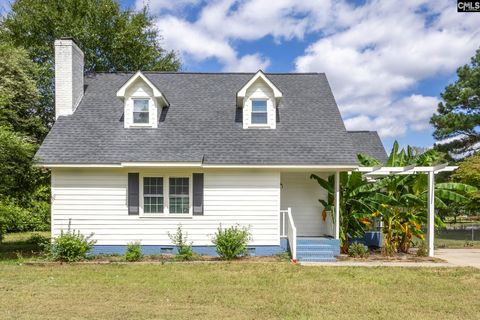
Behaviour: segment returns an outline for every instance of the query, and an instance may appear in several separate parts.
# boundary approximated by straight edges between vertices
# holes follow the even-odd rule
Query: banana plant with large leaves
[[[340,172],[340,233],[341,251],[345,254],[348,250],[348,237],[358,237],[363,235],[365,228],[370,222],[370,217],[373,209],[370,205],[369,201],[372,187],[362,176],[360,172]],[[334,176],[332,175],[325,179],[312,173],[311,178],[317,181],[321,187],[327,191],[327,199],[319,199],[319,202],[324,206],[325,210],[331,213],[334,211]]]
[[[414,237],[423,239],[424,237],[421,225],[425,225],[427,218],[427,206],[428,184],[427,175],[419,173],[412,175],[392,175],[379,178],[372,185],[373,190],[383,194],[370,204],[377,207],[376,215],[381,216],[384,225],[383,229],[384,237],[384,253],[389,254],[399,251],[408,252]],[[409,165],[424,166],[432,166],[442,161],[442,155],[433,149],[421,154],[415,154],[412,148],[408,147],[399,151],[398,143],[395,142],[385,166],[390,167],[404,167]],[[462,203],[468,201],[469,194],[477,190],[473,187],[465,184],[455,183],[440,183],[435,185],[435,207],[444,209],[450,203]],[[371,165],[373,160],[366,157],[358,159],[366,165]],[[440,218],[436,217],[435,222],[437,226],[444,225]]]
[[[356,237],[361,236],[366,228],[374,218],[380,218],[383,222],[384,246],[384,253],[389,255],[399,251],[408,252],[414,238],[424,239],[424,235],[421,226],[427,222],[427,204],[428,182],[426,174],[402,175],[394,175],[379,177],[373,182],[368,182],[360,172],[342,173],[340,175],[340,236],[342,252],[346,252],[348,248],[348,236]],[[391,167],[403,167],[411,165],[422,166],[431,166],[437,164],[443,160],[442,155],[432,149],[420,154],[416,153],[411,147],[399,150],[399,145],[395,141],[388,159],[384,166]],[[477,189],[466,184],[454,183],[438,183],[435,188],[435,204],[437,208],[443,208],[452,203],[462,203],[468,200],[469,195]],[[315,174],[310,177],[316,180],[328,193],[327,199],[319,199],[326,210],[333,211],[334,201],[334,175],[325,179]],[[381,163],[377,160],[366,155],[359,154],[358,159],[363,166],[375,166]],[[435,222],[437,226],[444,225],[440,218],[436,217]]]

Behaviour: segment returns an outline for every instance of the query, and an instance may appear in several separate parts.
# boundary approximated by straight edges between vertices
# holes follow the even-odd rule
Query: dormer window
[[[124,103],[124,115],[123,119],[125,128],[157,128],[162,108],[170,106],[163,93],[143,74],[139,71],[128,80],[117,92],[117,96],[123,99]]]
[[[133,99],[133,123],[138,124],[144,124],[149,123],[149,99]]]
[[[251,121],[252,124],[267,124],[268,122],[267,101],[268,100],[252,100],[252,104]]]
[[[243,129],[276,129],[276,109],[282,97],[282,93],[278,89],[266,76],[260,69],[238,92],[237,95],[237,105],[243,108]]]

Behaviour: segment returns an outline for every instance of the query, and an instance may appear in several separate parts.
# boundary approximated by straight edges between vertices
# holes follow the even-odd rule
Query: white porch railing
[[[292,259],[296,260],[296,244],[297,234],[291,211],[291,207],[286,210],[280,210],[280,236],[283,238],[287,237],[290,248]]]

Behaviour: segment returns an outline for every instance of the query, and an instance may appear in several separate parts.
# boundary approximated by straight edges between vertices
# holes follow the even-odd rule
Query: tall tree
[[[436,145],[439,150],[448,152],[452,156],[461,156],[469,152],[480,150],[480,48],[471,59],[471,63],[458,68],[457,73],[458,78],[456,82],[447,86],[441,96],[445,102],[440,102],[437,109],[438,113],[432,116],[431,121],[435,128],[434,137],[438,140],[449,139],[449,142]]]
[[[452,176],[452,178],[465,184],[469,184],[477,188],[477,192],[471,195],[469,202],[462,208],[469,214],[480,214],[480,153],[477,153],[460,162],[459,167]]]
[[[108,72],[145,70],[160,71],[177,71],[180,67],[180,63],[175,53],[165,51],[160,45],[160,36],[153,17],[149,15],[146,7],[141,11],[123,10],[117,0],[18,0],[12,3],[10,12],[0,23],[0,41],[8,40],[18,46],[24,47],[28,52],[31,59],[38,64],[40,71],[38,85],[41,93],[42,115],[43,124],[47,127],[53,122],[54,116],[54,50],[53,43],[55,39],[67,36],[74,37],[85,54],[85,68],[87,72],[110,71]]]
[[[36,78],[38,75],[38,67],[29,59],[27,51],[7,43],[0,43],[0,126],[8,127],[14,131],[35,138],[36,140],[41,139],[47,130],[43,125],[40,116],[40,94],[36,84]]]
[[[13,198],[22,203],[26,203],[31,195],[39,185],[39,180],[43,179],[40,169],[33,166],[33,157],[38,145],[31,142],[28,138],[17,133],[12,132],[9,128],[0,126],[0,200],[8,198]]]

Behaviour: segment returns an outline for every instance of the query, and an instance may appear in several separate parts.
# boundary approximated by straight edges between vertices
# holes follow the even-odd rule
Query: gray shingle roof
[[[386,152],[379,136],[376,131],[348,131],[348,135],[349,134],[356,149],[357,153],[366,154],[371,156],[383,163],[387,161],[388,156]]]
[[[40,163],[49,164],[113,164],[123,162],[180,162],[202,161],[206,164],[295,165],[357,165],[356,150],[345,128],[325,74],[265,74],[283,92],[283,98],[278,108],[278,119],[277,128],[272,130],[253,129],[243,130],[236,105],[236,92],[255,74],[249,73],[156,73],[144,72],[147,76],[169,100],[170,104],[164,120],[160,122],[158,128],[124,128],[123,120],[124,102],[116,96],[116,91],[134,74],[130,73],[103,73],[87,76],[85,82],[87,87],[83,99],[72,116],[59,117],[37,153]]]

